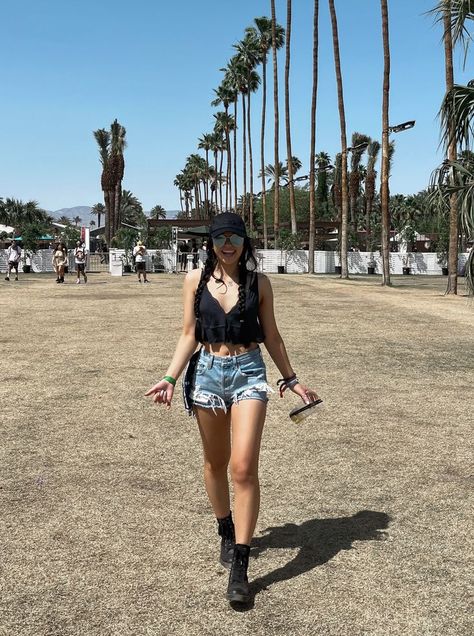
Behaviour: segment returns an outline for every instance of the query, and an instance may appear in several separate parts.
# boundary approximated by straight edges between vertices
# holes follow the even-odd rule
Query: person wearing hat
[[[143,274],[143,282],[148,284],[146,269],[146,255],[147,251],[141,240],[138,240],[136,245],[133,250],[133,255],[135,262],[135,267],[138,278],[138,282],[141,283],[141,277]]]
[[[307,404],[316,400],[318,395],[299,381],[291,365],[274,317],[272,288],[268,277],[256,273],[257,265],[244,222],[239,215],[226,212],[215,216],[211,223],[207,248],[207,259],[203,269],[189,272],[184,281],[184,317],[183,330],[173,357],[164,377],[144,394],[152,397],[155,403],[171,406],[176,380],[187,367],[183,382],[185,405],[196,417],[203,445],[205,486],[217,521],[218,533],[221,538],[220,563],[230,570],[226,598],[232,603],[249,603],[250,595],[247,573],[251,541],[258,517],[260,498],[258,466],[261,439],[266,413],[268,393],[273,391],[267,382],[265,366],[259,345],[263,343],[289,388]],[[234,488],[234,507],[235,527],[231,511],[227,471],[229,464]],[[194,352],[199,342],[202,348]]]
[[[21,248],[15,238],[13,240],[6,252],[7,260],[7,270],[5,278],[6,281],[9,281],[12,270],[16,271],[14,280],[18,282],[18,266],[20,262],[21,258]]]

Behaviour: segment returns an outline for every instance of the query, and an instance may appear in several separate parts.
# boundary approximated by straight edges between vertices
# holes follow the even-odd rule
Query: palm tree
[[[313,30],[313,68],[311,108],[310,158],[310,163],[309,186],[310,193],[309,206],[309,264],[309,273],[315,273],[314,260],[315,236],[315,165],[316,127],[316,111],[317,99],[318,77],[318,55],[319,33],[318,27],[319,5],[319,0],[314,0],[314,7]],[[329,164],[329,155],[326,162]],[[322,170],[319,174],[323,174]]]
[[[73,223],[74,221],[76,228],[81,221],[82,221],[81,217],[77,216],[73,217]]]
[[[160,205],[156,205],[150,210],[149,217],[150,218],[158,220],[159,219],[166,219],[166,210]]]
[[[71,219],[68,217],[64,215],[63,215],[57,219],[57,223],[58,223],[62,225],[71,225]]]
[[[276,172],[275,177],[275,183],[279,185],[279,178],[278,169],[280,164],[279,159],[279,112],[278,89],[278,77],[277,54],[277,44],[275,0],[271,0],[272,45],[273,69],[274,103],[274,164]],[[275,242],[279,237],[280,224],[279,215],[279,187],[274,188],[274,234]]]
[[[239,59],[244,71],[245,81],[242,86],[242,99],[247,94],[247,119],[246,124],[248,135],[249,159],[250,188],[249,207],[249,225],[251,230],[253,230],[253,213],[254,199],[253,194],[254,190],[253,185],[253,159],[252,148],[251,125],[251,94],[257,90],[260,83],[260,78],[254,69],[260,61],[261,56],[258,36],[257,32],[252,26],[246,29],[244,40],[233,46],[237,50]],[[244,193],[246,196],[246,191],[244,188]]]
[[[229,115],[228,110],[231,103],[235,102],[237,98],[237,91],[230,80],[228,73],[229,66],[225,69],[220,69],[227,72],[224,80],[218,88],[214,90],[216,97],[211,103],[212,106],[217,106],[221,104],[224,106],[224,112],[227,117]],[[231,204],[232,185],[231,168],[231,161],[230,138],[224,135],[224,128],[221,132],[223,133],[226,143],[227,160],[226,173],[226,178],[228,186],[226,193],[226,210]],[[229,130],[236,130],[236,110],[235,108],[234,125]],[[234,188],[236,188],[236,177],[235,175],[234,184]],[[236,157],[234,155],[234,165],[236,161]],[[235,149],[235,142],[234,144],[234,151]],[[235,174],[235,167],[234,169],[234,176]]]
[[[432,185],[432,190],[430,194],[430,202],[438,212],[441,217],[445,211],[450,209],[450,200],[453,194],[457,195],[457,200],[460,216],[460,225],[466,235],[472,239],[474,235],[474,162],[472,152],[464,150],[457,161],[451,162],[447,160],[434,172],[431,179]],[[474,295],[474,249],[471,249],[466,266],[466,283],[470,295]]]
[[[334,4],[334,0],[328,0],[331,18],[335,67],[336,78],[337,82],[338,106],[340,122],[341,140],[341,182],[340,186],[341,192],[341,221],[340,244],[341,268],[341,278],[348,278],[347,244],[348,234],[348,217],[349,207],[347,185],[347,143],[345,113],[343,91],[343,86],[340,60],[337,18]]]
[[[218,202],[217,195],[218,189],[217,185],[218,181],[218,165],[217,167],[219,150],[222,142],[222,137],[220,133],[214,132],[211,137],[210,151],[214,154],[214,171],[213,178],[211,181],[211,204],[212,202],[212,194],[214,193],[215,197],[214,206],[217,211],[218,207]],[[234,156],[234,166],[235,164],[235,154]],[[236,182],[234,180],[234,186],[236,185]],[[234,187],[234,194],[236,189],[237,188]],[[234,134],[235,137],[235,131]]]
[[[356,132],[354,132],[351,139],[351,169],[349,177],[349,187],[350,219],[352,227],[354,233],[357,232],[358,226],[358,220],[357,201],[359,196],[361,176],[360,172],[362,156],[366,149],[370,141],[370,137],[366,135]]]
[[[289,159],[292,157],[291,140],[290,108],[289,91],[290,55],[291,57],[291,28],[292,6],[291,0],[287,0],[287,14],[286,37],[285,81],[285,122],[286,134],[288,175],[289,179],[288,183],[289,189],[290,214],[291,224],[291,230],[292,234],[297,234],[296,215],[296,208],[293,177],[292,163]]]
[[[121,193],[121,205],[120,214],[121,224],[132,225],[138,227],[144,227],[146,220],[146,218],[143,212],[143,207],[141,203],[135,195],[130,191],[124,189]]]
[[[458,240],[459,242],[459,231],[457,201],[457,196],[454,191],[450,197],[448,270],[448,277],[446,294],[457,294]],[[445,65],[446,93],[448,94],[453,90],[454,84],[453,57],[453,48],[452,27],[451,23],[452,15],[452,4],[451,0],[444,0],[444,6],[442,7],[443,15],[444,32],[443,36],[445,55]],[[450,162],[455,162],[457,158],[457,154],[456,141],[454,133],[454,125],[452,121],[447,121],[447,127],[448,131],[447,158]]]
[[[231,157],[230,132],[235,128],[235,121],[233,115],[231,115],[221,111],[213,115],[216,121],[215,127],[215,131],[222,134],[224,142],[222,150],[226,150],[227,154],[226,189],[226,211],[229,207],[229,195],[230,173]],[[220,171],[221,175],[221,182],[222,180],[222,153],[221,156],[221,167]]]
[[[205,150],[206,159],[206,163],[209,168],[208,155],[212,145],[212,140],[213,136],[212,133],[207,133],[202,136],[198,141],[198,148]],[[209,181],[210,180],[206,179],[205,184],[205,207],[206,215],[209,216]]]
[[[326,213],[328,209],[329,187],[328,172],[334,168],[331,164],[331,159],[328,153],[322,151],[315,155],[314,163],[315,165],[315,172],[317,173],[317,177],[315,177],[316,184],[315,203],[319,210],[322,211],[324,206],[326,206]]]
[[[98,227],[101,227],[101,217],[103,214],[104,216],[106,211],[105,206],[101,203],[97,203],[92,207],[91,212],[91,214],[95,215],[98,217],[97,224]]]
[[[101,187],[104,194],[105,212],[105,241],[110,247],[112,234],[111,229],[113,225],[113,215],[114,211],[113,196],[114,192],[113,187],[113,182],[109,158],[110,138],[110,132],[104,129],[99,129],[93,132],[93,133],[99,148],[99,154],[102,167],[101,182]]]
[[[241,72],[240,63],[237,56],[233,56],[229,61],[226,67],[219,69],[225,73],[223,84],[234,106],[234,118],[233,141],[233,159],[234,209],[237,208],[238,193],[237,180],[237,139],[238,117],[238,103],[239,91],[238,87],[240,82],[240,78]]]
[[[261,178],[262,200],[264,248],[267,249],[268,240],[266,202],[265,163],[265,155],[264,151],[265,139],[266,107],[266,78],[267,56],[273,40],[277,49],[282,48],[284,41],[284,29],[278,24],[275,25],[275,37],[272,36],[272,20],[264,16],[254,19],[257,31],[260,50],[260,57],[262,64],[262,115],[260,144],[261,166],[260,172]]]
[[[124,127],[115,119],[111,125],[110,130],[100,129],[93,132],[95,138],[99,147],[100,160],[102,165],[101,186],[104,193],[104,200],[106,211],[106,216],[105,239],[110,246],[112,238],[118,229],[120,222],[120,212],[121,184],[123,179],[125,163],[124,162],[123,151],[126,146],[125,137],[126,131]]]
[[[114,205],[113,234],[115,235],[119,228],[121,219],[120,215],[121,211],[122,181],[123,180],[125,164],[123,152],[126,146],[125,136],[127,130],[115,119],[111,126],[110,158],[114,190]]]
[[[381,0],[382,28],[384,59],[383,92],[382,109],[382,153],[381,176],[381,228],[382,274],[382,285],[387,286],[391,285],[390,276],[390,222],[389,199],[389,95],[390,70],[389,26],[387,0]]]
[[[264,169],[264,174],[267,178],[269,185],[271,182],[271,189],[275,189],[275,184],[279,178],[278,184],[281,188],[281,181],[285,180],[284,186],[289,186],[289,178],[288,161],[285,165],[280,161],[277,169],[273,164],[268,164]],[[296,157],[292,157],[291,163],[293,176],[300,170],[302,165],[301,161]],[[258,176],[261,176],[260,172]]]
[[[240,55],[238,54],[232,57],[227,66],[226,76],[225,80],[230,90],[235,91],[235,95],[234,110],[237,115],[237,106],[238,96],[241,95],[242,113],[242,155],[243,177],[243,187],[245,195],[247,188],[247,140],[247,120],[245,96],[247,92],[247,73],[245,65]],[[245,206],[242,209],[242,216],[245,217],[246,213],[245,207],[246,197],[241,198]],[[236,148],[236,138],[234,135],[234,148]],[[234,202],[236,205],[236,198]]]
[[[25,203],[21,200],[7,197],[5,200],[0,199],[0,223],[16,227],[24,224],[41,223],[46,223],[52,221],[52,219],[47,212],[40,208],[37,202],[32,200]]]
[[[365,179],[365,200],[366,208],[365,212],[366,220],[366,251],[369,251],[371,240],[371,221],[373,204],[375,197],[375,186],[376,174],[375,167],[380,149],[380,143],[376,140],[371,140],[367,148],[368,159],[367,160],[367,171]]]

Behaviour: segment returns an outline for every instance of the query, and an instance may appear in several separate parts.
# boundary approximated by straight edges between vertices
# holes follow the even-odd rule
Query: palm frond
[[[442,137],[441,142],[446,150],[453,139],[460,147],[467,147],[471,145],[474,139],[474,126],[473,122],[474,114],[474,81],[470,81],[467,86],[458,85],[454,85],[452,89],[446,93],[441,106],[440,112]]]

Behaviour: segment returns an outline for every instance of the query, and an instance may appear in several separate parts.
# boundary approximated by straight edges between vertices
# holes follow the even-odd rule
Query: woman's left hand
[[[317,400],[319,397],[316,392],[311,389],[300,383],[298,383],[290,388],[295,394],[299,395],[305,404],[308,404]]]

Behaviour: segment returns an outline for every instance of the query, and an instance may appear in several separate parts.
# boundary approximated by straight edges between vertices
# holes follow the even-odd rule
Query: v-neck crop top
[[[238,301],[227,314],[216,298],[212,296],[206,284],[203,288],[199,305],[199,310],[195,326],[195,337],[198,342],[243,344],[247,345],[253,342],[260,343],[264,341],[264,334],[258,318],[259,303],[258,276],[256,272],[248,272],[247,276],[245,309],[244,314],[240,314]]]

